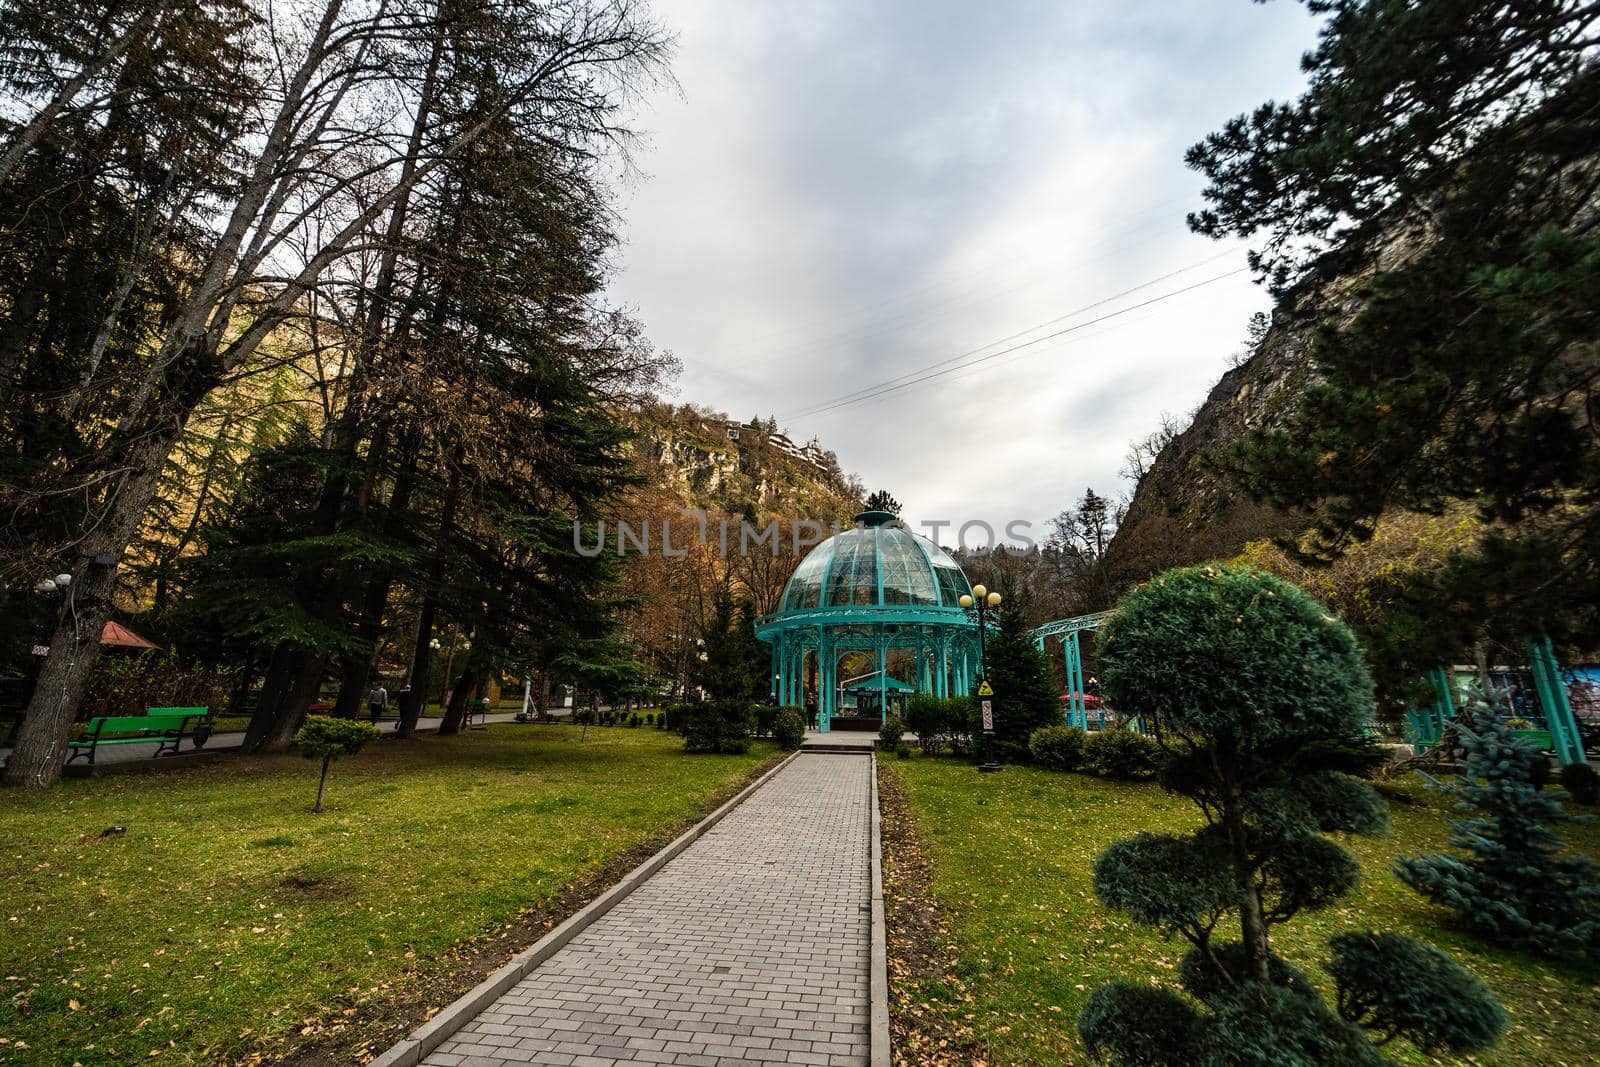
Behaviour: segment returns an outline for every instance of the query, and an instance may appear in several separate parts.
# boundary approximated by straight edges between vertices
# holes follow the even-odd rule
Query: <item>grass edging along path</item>
[[[579,908],[773,762],[771,746],[759,745],[747,756],[683,756],[680,738],[659,731],[596,727],[584,742],[573,728],[517,726],[412,742],[384,741],[337,765],[329,778],[327,814],[312,816],[316,767],[295,757],[240,759],[177,773],[67,782],[52,791],[0,793],[0,979],[0,1063],[112,1063],[161,1057],[163,1062],[340,1064],[362,1061],[405,1033]],[[99,831],[116,824],[126,834],[102,838]]]
[[[956,974],[958,947],[952,939],[944,909],[932,895],[932,872],[899,775],[889,761],[878,757],[878,793],[881,822],[883,892],[885,909],[893,1062],[897,1065],[946,1065],[982,1063],[985,1059],[975,1041],[971,1024],[917,998],[921,989],[943,983],[941,1003],[971,1002]]]
[[[897,1006],[897,1043],[909,1004],[918,1032],[963,1041],[994,1064],[1088,1064],[1076,1034],[1075,1019],[1091,989],[1114,978],[1153,982],[1176,989],[1173,971],[1187,945],[1167,941],[1098,903],[1091,888],[1091,863],[1107,843],[1139,832],[1191,829],[1199,819],[1190,806],[1151,783],[1122,783],[1013,766],[989,776],[960,761],[919,758],[884,763],[885,844],[896,879],[916,865],[891,844],[891,778],[899,780],[928,872],[926,894],[938,919],[926,938],[930,965],[891,971],[891,1002]],[[1600,1062],[1600,964],[1563,964],[1498,950],[1449,927],[1449,913],[1428,903],[1397,880],[1388,869],[1395,854],[1443,848],[1449,836],[1450,800],[1417,784],[1398,787],[1415,802],[1390,805],[1395,829],[1386,838],[1341,838],[1363,866],[1359,890],[1327,911],[1304,915],[1274,932],[1274,948],[1331,990],[1321,966],[1327,937],[1344,929],[1386,929],[1416,937],[1448,952],[1487,982],[1511,1015],[1511,1029],[1499,1048],[1471,1060],[1480,1064],[1583,1066]],[[1405,1064],[1464,1062],[1394,1042],[1383,1051]],[[1592,855],[1600,848],[1600,823],[1564,830],[1569,842]],[[898,902],[890,898],[891,967],[894,963]]]

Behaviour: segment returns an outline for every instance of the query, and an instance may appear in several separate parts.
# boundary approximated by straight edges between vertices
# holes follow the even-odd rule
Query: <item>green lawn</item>
[[[1090,989],[1112,978],[1169,981],[1186,944],[1165,941],[1098,904],[1092,893],[1090,864],[1106,843],[1142,830],[1179,830],[1197,825],[1197,812],[1152,784],[1123,784],[1077,775],[1008,767],[1000,774],[981,775],[970,765],[921,757],[908,761],[888,760],[883,767],[900,775],[934,874],[933,895],[946,910],[959,949],[955,980],[921,979],[894,991],[972,1027],[998,1064],[1086,1063],[1073,1021]],[[1600,966],[1561,965],[1491,949],[1469,936],[1446,929],[1449,913],[1425,902],[1391,875],[1388,862],[1398,853],[1442,847],[1448,835],[1449,800],[1418,788],[1410,791],[1419,803],[1392,805],[1394,830],[1387,838],[1344,840],[1364,864],[1364,886],[1334,910],[1303,916],[1278,929],[1274,944],[1281,953],[1319,978],[1324,938],[1349,928],[1382,928],[1417,936],[1448,951],[1487,982],[1512,1014],[1513,1028],[1501,1046],[1475,1063],[1588,1066],[1600,1062]],[[1591,855],[1600,849],[1600,823],[1571,830],[1572,839]],[[1396,1043],[1385,1050],[1406,1063],[1451,1062]]]
[[[499,934],[526,907],[549,904],[560,887],[703,812],[709,801],[772,756],[772,747],[758,744],[748,756],[683,756],[677,736],[646,729],[591,728],[584,743],[574,728],[504,725],[458,737],[381,743],[332,769],[326,815],[312,816],[317,766],[293,756],[234,760],[164,774],[67,781],[47,792],[0,792],[0,1039],[0,1063],[59,1064],[145,1061],[213,1063],[279,1047],[288,1036],[396,999],[440,1006],[427,994],[449,978],[446,950],[474,938]],[[121,837],[98,836],[112,825],[127,828]]]

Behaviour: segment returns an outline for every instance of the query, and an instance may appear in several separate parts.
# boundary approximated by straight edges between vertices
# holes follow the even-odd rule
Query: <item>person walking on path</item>
[[[388,701],[388,693],[380,682],[375,684],[368,696],[368,702],[371,724],[376,726],[384,714]]]

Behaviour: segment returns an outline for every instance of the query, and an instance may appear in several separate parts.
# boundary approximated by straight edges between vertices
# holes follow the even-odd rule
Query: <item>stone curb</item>
[[[414,1067],[448,1038],[528,974],[608,912],[799,756],[794,752],[632,871],[622,880],[522,952],[375,1059],[368,1062],[368,1067]]]
[[[892,1053],[888,996],[886,926],[882,871],[881,823],[878,789],[878,760],[873,756],[870,811],[871,825],[871,942],[869,972],[869,1045],[870,1067],[890,1067]]]

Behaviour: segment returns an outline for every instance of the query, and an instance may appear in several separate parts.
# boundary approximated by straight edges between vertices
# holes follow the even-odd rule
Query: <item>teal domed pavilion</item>
[[[784,591],[778,610],[757,620],[756,636],[772,646],[772,690],[780,704],[814,707],[821,732],[843,725],[869,728],[894,697],[920,691],[945,697],[968,692],[978,673],[977,623],[958,601],[972,590],[962,570],[943,548],[901,526],[893,512],[865,511],[856,516],[855,525],[816,545],[799,564]],[[841,678],[840,663],[852,653],[863,653],[876,669]],[[875,709],[872,716],[848,714],[851,696]]]

